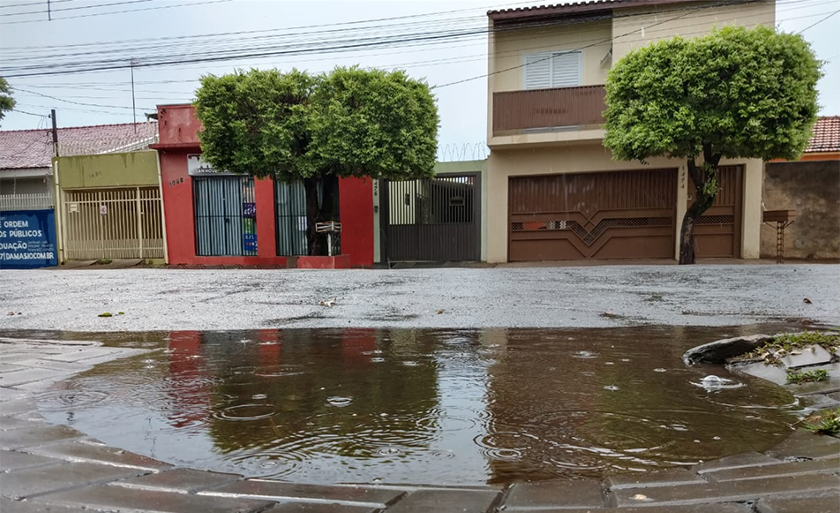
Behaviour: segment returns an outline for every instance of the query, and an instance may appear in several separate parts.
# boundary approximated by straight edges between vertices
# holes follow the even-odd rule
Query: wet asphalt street
[[[715,326],[804,320],[833,325],[840,324],[840,265],[700,265],[687,267],[669,266],[626,266],[527,268],[464,268],[314,271],[308,270],[163,270],[157,269],[0,271],[0,329],[55,329],[85,331],[213,330],[285,327],[601,327],[645,324]],[[318,303],[336,298],[332,307]],[[98,317],[109,312],[113,317]]]

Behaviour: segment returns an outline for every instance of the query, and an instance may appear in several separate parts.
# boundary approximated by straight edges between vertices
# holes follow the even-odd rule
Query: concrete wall
[[[710,2],[687,5],[676,5],[650,6],[615,10],[616,14],[612,21],[613,47],[613,62],[616,62],[630,51],[646,46],[653,42],[679,35],[686,38],[696,37],[709,33],[712,28],[733,25],[752,27],[762,25],[771,27],[775,26],[775,1],[762,1],[758,2],[746,2],[740,5],[722,6]],[[716,5],[713,7],[695,9],[705,5]]]
[[[63,189],[83,189],[121,187],[158,186],[157,155],[155,151],[140,151],[136,152],[64,157],[54,158],[58,185]]]
[[[684,161],[662,158],[652,159],[645,165],[636,162],[618,161],[612,160],[610,152],[597,142],[592,144],[515,150],[492,151],[487,166],[487,193],[485,204],[492,205],[487,214],[486,233],[488,262],[506,262],[508,254],[508,183],[510,177],[518,176],[651,169],[679,168],[678,187],[675,191],[677,208],[677,236],[686,209],[687,193],[687,174]],[[745,165],[742,228],[742,258],[754,259],[759,257],[761,209],[761,183],[763,164],[760,160],[724,160],[721,165]],[[674,258],[678,256],[678,246],[675,246]]]
[[[0,195],[38,194],[44,194],[50,192],[50,186],[49,177],[35,177],[31,178],[0,178]]]
[[[763,202],[766,210],[796,210],[796,219],[785,231],[785,257],[797,259],[840,259],[840,160],[828,161],[813,161],[770,163],[766,164],[763,191]],[[776,229],[765,224],[761,229],[761,258],[776,258]]]
[[[495,40],[495,53],[491,72],[495,73],[495,88],[490,91],[510,91],[524,89],[524,56],[528,54],[551,51],[570,51],[595,43],[595,45],[581,50],[582,56],[582,85],[591,85],[604,84],[609,63],[603,68],[599,62],[609,52],[612,29],[609,19],[582,24],[554,26],[495,32],[494,36]]]

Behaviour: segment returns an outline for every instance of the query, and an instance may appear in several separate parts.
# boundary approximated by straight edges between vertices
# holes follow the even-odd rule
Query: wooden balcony
[[[525,132],[559,129],[579,129],[600,128],[604,121],[603,112],[605,108],[605,87],[601,85],[575,87],[499,92],[493,94],[493,136],[513,135]]]

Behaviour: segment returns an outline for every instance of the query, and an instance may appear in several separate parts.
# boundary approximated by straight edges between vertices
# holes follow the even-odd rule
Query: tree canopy
[[[768,27],[750,29],[729,26],[695,39],[672,38],[631,52],[619,61],[609,73],[606,88],[606,134],[604,142],[616,159],[645,161],[653,157],[684,158],[695,188],[694,200],[683,219],[679,263],[694,263],[693,226],[699,218],[714,202],[717,191],[717,169],[721,159],[750,158],[796,160],[806,146],[818,111],[816,86],[821,74],[821,64],[815,57],[808,43],[799,35],[779,33]]]
[[[818,109],[816,85],[821,76],[820,65],[807,43],[801,36],[774,32],[773,28],[761,27],[750,29],[729,26],[712,32],[706,36],[688,40],[679,37],[658,42],[630,53],[618,62],[609,73],[607,84],[606,136],[604,143],[618,159],[643,161],[648,158],[658,156],[689,158],[702,155],[704,146],[725,158],[796,159],[806,147]]]
[[[0,121],[4,118],[6,112],[11,110],[15,108],[16,103],[10,93],[10,88],[7,82],[4,78],[0,77]]]
[[[204,159],[218,169],[261,177],[275,176],[286,182],[321,175],[403,179],[433,175],[437,145],[438,115],[434,99],[427,84],[410,78],[404,73],[339,67],[329,73],[315,76],[296,70],[286,73],[275,70],[253,70],[221,76],[208,75],[202,78],[195,105],[204,129],[199,135]]]

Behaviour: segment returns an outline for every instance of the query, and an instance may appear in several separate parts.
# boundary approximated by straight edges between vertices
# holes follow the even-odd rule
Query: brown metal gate
[[[480,220],[481,214],[480,175],[476,173],[439,176],[432,179],[401,181],[383,181],[381,187],[380,210],[383,238],[382,243],[383,261],[480,261]]]
[[[718,192],[713,206],[701,216],[695,228],[695,250],[697,258],[735,258],[740,257],[742,204],[743,192],[743,166],[730,166],[718,168]],[[694,186],[693,181],[689,180],[689,205],[693,200]]]
[[[650,258],[673,258],[675,249],[675,212],[677,185],[677,172],[673,169],[666,170],[613,172],[522,177],[511,177],[509,184],[509,261]]]

